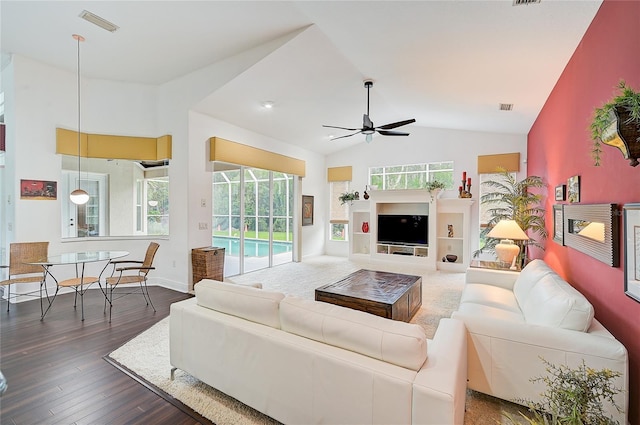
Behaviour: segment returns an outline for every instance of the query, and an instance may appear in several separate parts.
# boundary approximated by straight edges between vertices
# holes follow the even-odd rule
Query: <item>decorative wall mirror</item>
[[[569,204],[564,206],[564,241],[565,245],[587,254],[611,266],[617,267],[619,263],[619,215],[616,204]]]

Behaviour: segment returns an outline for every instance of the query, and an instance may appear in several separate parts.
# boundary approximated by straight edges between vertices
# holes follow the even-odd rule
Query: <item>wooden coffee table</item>
[[[421,306],[422,302],[422,280],[420,276],[407,275],[362,269],[355,272],[337,282],[320,287],[315,290],[315,300],[321,301],[359,310],[390,319],[408,322]]]

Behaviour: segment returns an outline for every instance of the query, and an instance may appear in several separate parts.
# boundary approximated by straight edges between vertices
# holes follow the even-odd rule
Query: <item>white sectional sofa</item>
[[[286,424],[459,424],[463,424],[466,392],[466,335],[462,322],[447,318],[441,320],[433,340],[428,340],[419,325],[395,321],[331,304],[308,300],[256,288],[202,279],[195,288],[196,297],[172,304],[170,314],[170,360],[172,365],[263,413]]]
[[[622,373],[615,385],[624,390],[615,401],[625,412],[620,413],[612,406],[605,406],[608,413],[622,424],[627,424],[628,392],[628,357],[626,348],[610,334],[594,317],[594,309],[585,297],[557,274],[543,260],[534,260],[525,267],[521,273],[475,268],[468,268],[466,276],[466,283],[458,310],[451,317],[464,321],[468,334],[468,385],[471,389],[503,399],[513,401],[531,400],[540,401],[539,394],[546,389],[543,382],[532,383],[529,379],[547,375],[546,367],[541,358],[557,366],[579,367],[584,360],[586,366],[599,370],[606,368]]]

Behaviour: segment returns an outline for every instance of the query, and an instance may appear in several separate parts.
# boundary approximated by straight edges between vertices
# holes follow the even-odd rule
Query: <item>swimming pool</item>
[[[269,254],[269,242],[264,240],[252,239],[244,239],[244,257],[267,257]],[[239,238],[224,237],[216,236],[212,238],[213,246],[225,248],[225,255],[238,256],[240,248],[240,242]],[[273,241],[273,251],[274,255],[284,253],[292,252],[292,242]]]

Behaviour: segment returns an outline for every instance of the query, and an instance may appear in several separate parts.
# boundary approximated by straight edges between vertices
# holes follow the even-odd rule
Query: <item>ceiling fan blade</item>
[[[409,124],[414,123],[416,119],[408,119],[410,120],[406,120],[389,124],[384,125],[376,128],[380,129],[387,130],[388,130],[392,129]]]
[[[369,114],[364,114],[363,117],[363,128],[373,128],[373,123],[370,119],[368,115]]]
[[[348,135],[337,137],[330,139],[330,141],[333,141],[339,139],[353,136],[357,134],[360,134],[362,132],[361,130],[354,133]]]
[[[385,136],[408,136],[409,134],[410,133],[394,131],[382,130],[377,130],[378,133]]]
[[[340,129],[344,130],[353,131],[359,130],[361,129],[355,128],[350,128],[335,126],[323,125],[323,127],[330,128]]]

